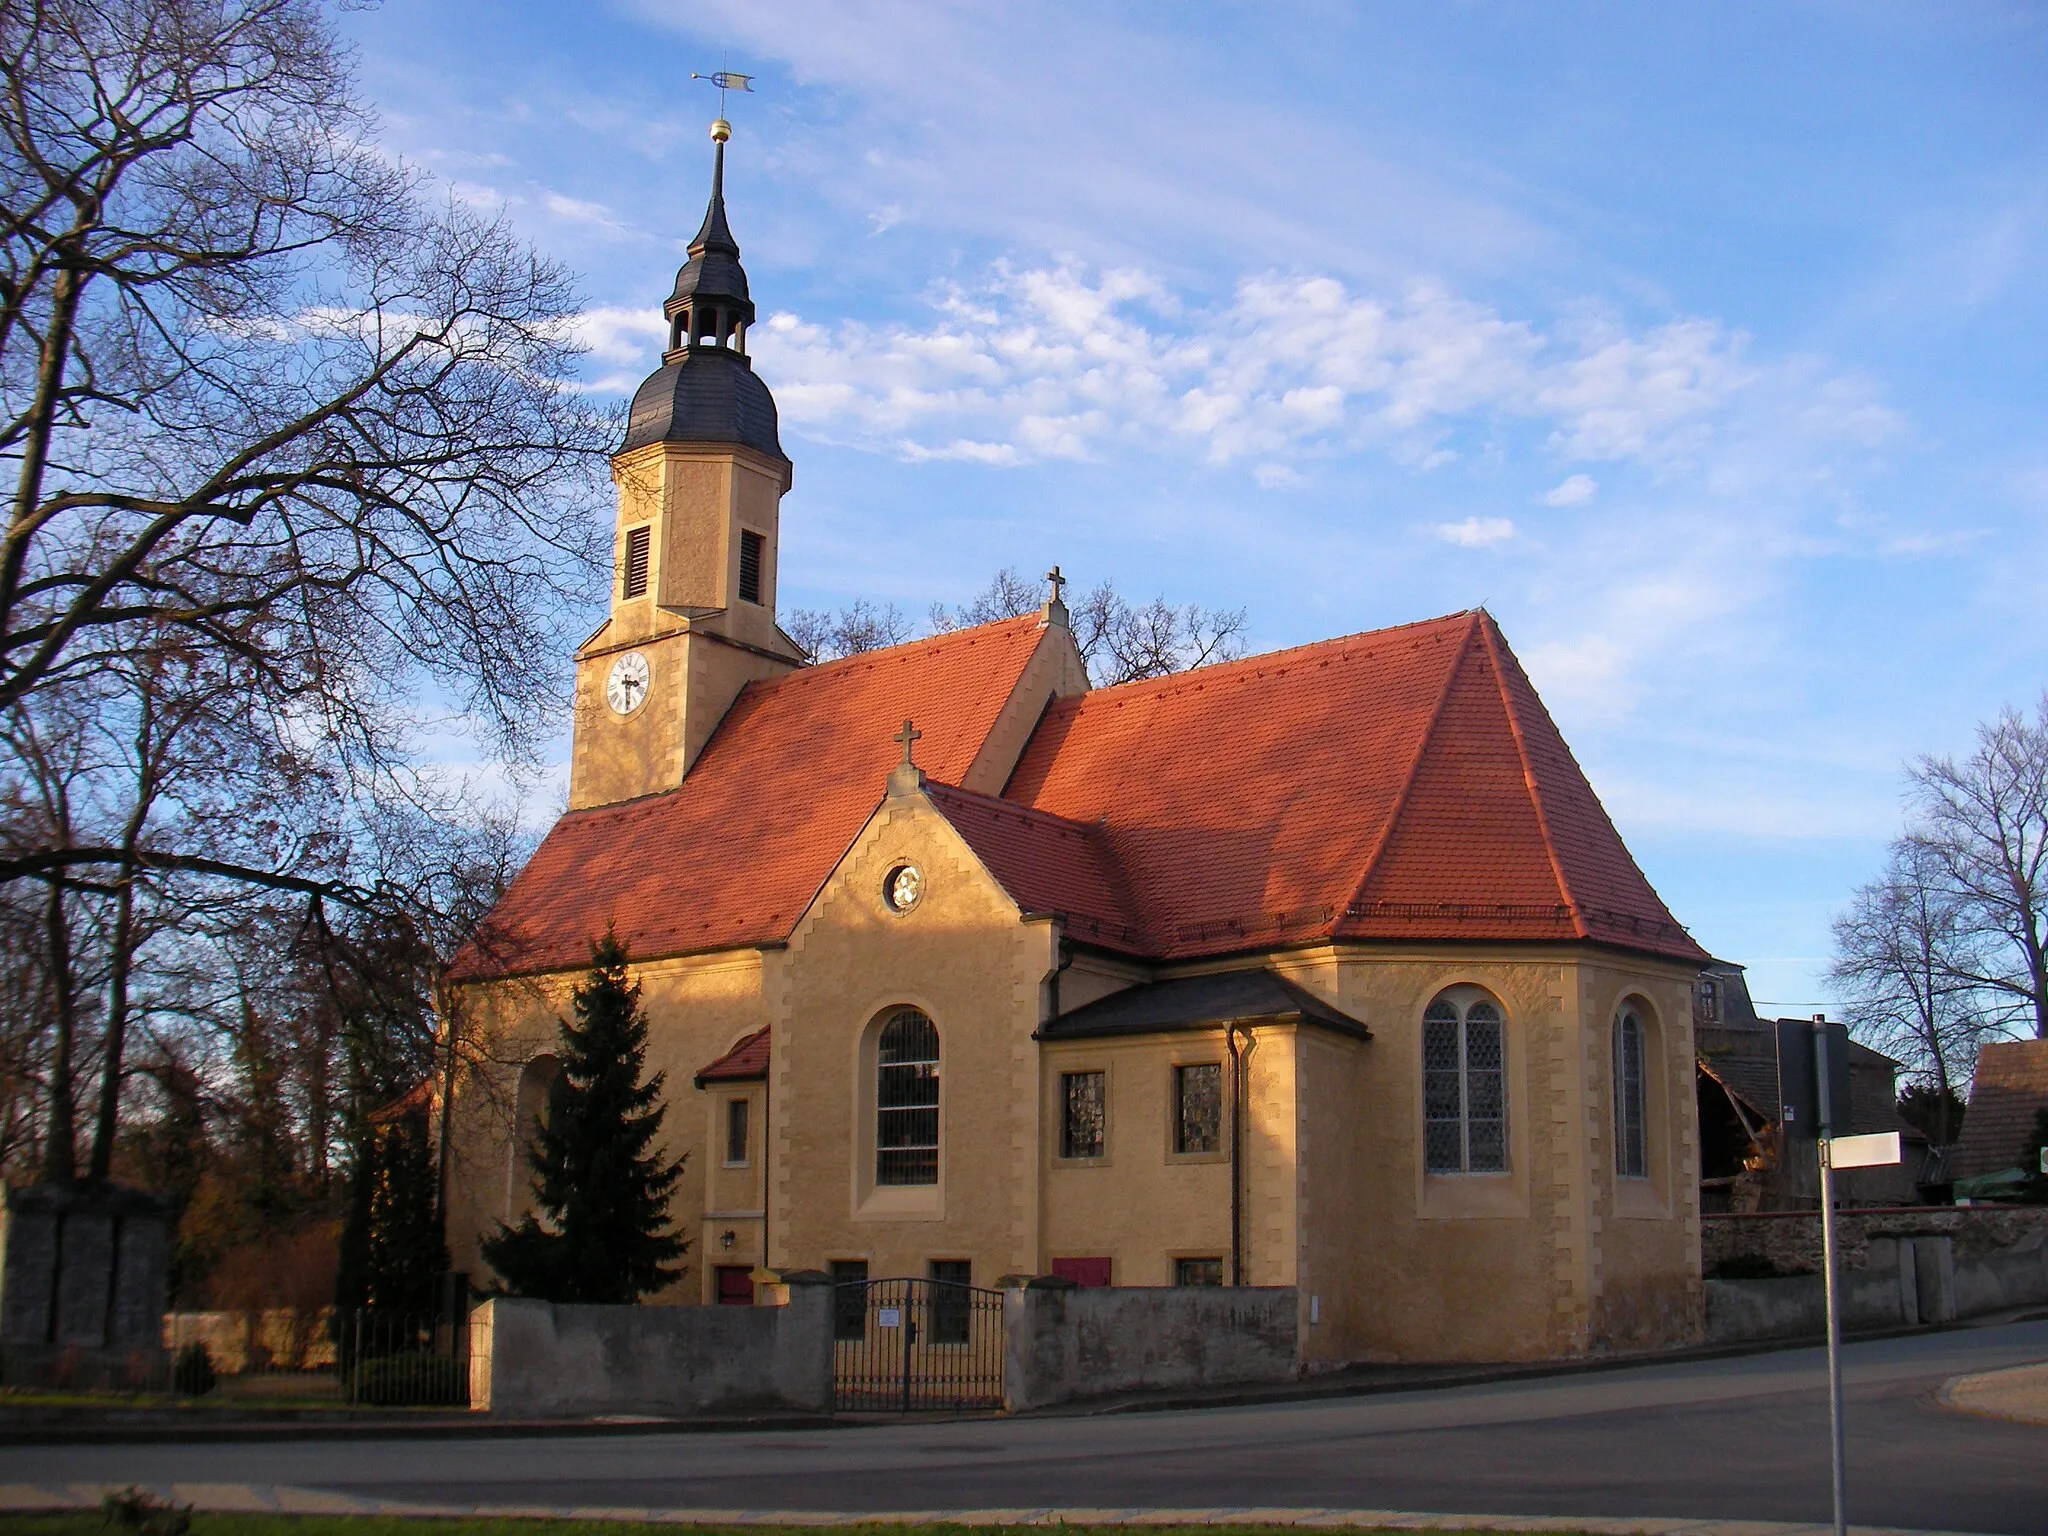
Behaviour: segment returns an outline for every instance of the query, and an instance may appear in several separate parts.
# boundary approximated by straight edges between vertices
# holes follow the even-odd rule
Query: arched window
[[[1634,1008],[1626,1005],[1614,1019],[1612,1044],[1615,1133],[1615,1165],[1618,1176],[1637,1178],[1647,1177],[1645,1125],[1645,1043],[1643,1022]]]
[[[551,1121],[555,1102],[563,1088],[560,1057],[544,1053],[529,1060],[521,1070],[516,1092],[508,1196],[511,1219],[534,1210],[530,1153],[542,1129]]]
[[[935,1025],[917,1009],[898,1010],[884,1026],[878,1039],[875,1126],[877,1186],[936,1185],[938,1177],[939,1091],[939,1038]]]
[[[1498,1005],[1477,989],[1455,988],[1433,1000],[1423,1018],[1423,1047],[1426,1169],[1433,1174],[1497,1173],[1506,1171],[1504,1023]]]

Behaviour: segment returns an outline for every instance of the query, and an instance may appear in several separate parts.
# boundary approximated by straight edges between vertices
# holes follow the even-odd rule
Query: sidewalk
[[[892,1511],[851,1514],[837,1512],[427,1504],[361,1497],[320,1489],[282,1485],[190,1483],[146,1486],[157,1497],[207,1513],[637,1522],[681,1526],[798,1526],[832,1530],[879,1525],[1057,1526],[1102,1525],[1282,1526],[1321,1529],[1475,1530],[1534,1533],[1586,1532],[1593,1536],[1832,1536],[1827,1525],[1756,1521],[1532,1517],[1327,1508],[1037,1508]],[[118,1486],[90,1484],[0,1484],[0,1516],[99,1511],[101,1498]],[[1906,1528],[1850,1526],[1851,1536],[1972,1536],[1961,1532],[1914,1531]]]
[[[1944,1406],[1970,1413],[2022,1422],[2048,1425],[2048,1362],[1956,1377],[1945,1383],[1937,1398]]]

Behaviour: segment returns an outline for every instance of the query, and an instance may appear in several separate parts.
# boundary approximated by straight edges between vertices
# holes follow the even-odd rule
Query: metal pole
[[[1841,1332],[1838,1293],[1837,1241],[1832,1154],[1834,1107],[1831,1102],[1827,1032],[1817,1018],[1813,1036],[1820,1119],[1817,1146],[1822,1210],[1831,1450],[1831,1483],[1834,1536],[1846,1536],[1845,1444],[1840,1349]]]

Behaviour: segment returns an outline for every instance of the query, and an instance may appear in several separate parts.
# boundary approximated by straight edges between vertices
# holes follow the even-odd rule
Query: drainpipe
[[[771,1268],[770,1229],[772,1188],[770,1163],[772,1144],[772,1084],[773,1056],[771,1035],[771,1055],[769,1064],[763,1078],[763,1118],[760,1162],[761,1170],[761,1201],[762,1243],[760,1267],[765,1269]]]
[[[1241,1023],[1233,1020],[1226,1029],[1226,1047],[1231,1059],[1232,1102],[1230,1167],[1231,1213],[1231,1285],[1243,1285],[1242,1193],[1243,1177],[1243,1128],[1245,1089],[1242,1051],[1237,1040]]]

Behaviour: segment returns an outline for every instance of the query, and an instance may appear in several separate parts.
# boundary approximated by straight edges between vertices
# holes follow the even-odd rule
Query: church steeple
[[[667,361],[675,360],[688,346],[731,347],[744,357],[746,329],[756,316],[738,246],[731,233],[724,204],[723,179],[726,144],[731,127],[721,118],[713,127],[715,154],[712,192],[703,223],[688,249],[689,261],[679,270],[673,292],[663,307],[670,324]]]

